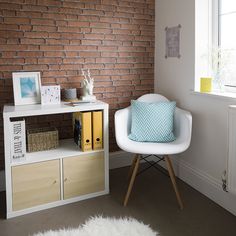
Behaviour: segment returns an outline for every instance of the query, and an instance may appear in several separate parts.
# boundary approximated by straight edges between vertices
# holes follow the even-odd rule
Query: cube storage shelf
[[[108,136],[108,104],[98,101],[93,103],[83,104],[73,107],[62,103],[58,105],[43,106],[39,104],[18,106],[6,105],[3,112],[4,124],[5,165],[6,187],[6,196],[7,202],[6,217],[10,218],[66,204],[98,196],[109,193],[109,159]],[[36,152],[26,153],[26,158],[22,160],[11,162],[11,151],[10,144],[11,140],[10,133],[10,126],[11,118],[69,113],[87,111],[95,111],[98,110],[103,110],[103,149],[84,152],[81,151],[72,139],[60,140],[58,149]]]

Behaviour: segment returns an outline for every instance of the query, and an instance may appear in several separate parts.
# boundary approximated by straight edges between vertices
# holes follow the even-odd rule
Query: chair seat
[[[127,152],[134,153],[145,154],[164,155],[178,154],[184,151],[188,148],[189,144],[188,142],[181,137],[177,137],[175,141],[168,143],[145,142],[137,142],[132,140],[127,137],[129,136],[124,136],[123,135],[122,140],[117,140],[119,147],[123,150]]]

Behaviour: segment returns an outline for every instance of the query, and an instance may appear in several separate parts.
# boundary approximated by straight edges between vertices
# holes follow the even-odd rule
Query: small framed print
[[[41,83],[40,72],[18,72],[12,74],[13,82],[14,97],[14,101],[15,105],[35,104],[40,103],[40,91]]]
[[[52,86],[41,86],[41,104],[44,105],[56,104],[60,104],[61,97],[60,94],[60,85],[54,85]]]

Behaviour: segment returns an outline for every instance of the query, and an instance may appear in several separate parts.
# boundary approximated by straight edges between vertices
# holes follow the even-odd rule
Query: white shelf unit
[[[70,203],[98,196],[110,193],[109,192],[109,165],[108,122],[108,104],[100,101],[91,103],[83,104],[74,107],[62,102],[60,105],[50,105],[46,106],[41,104],[16,106],[10,105],[5,105],[3,113],[4,125],[5,164],[6,190],[6,199],[7,203],[6,214],[6,218],[10,218],[26,214],[45,209]],[[11,162],[11,151],[10,144],[11,140],[10,135],[10,126],[11,118],[19,118],[33,116],[47,115],[69,113],[88,111],[94,111],[98,110],[103,110],[103,149],[84,152],[81,151],[72,139],[60,140],[58,149],[29,153],[26,154],[26,159],[17,161]],[[60,198],[56,200],[34,206],[26,207],[23,209],[14,209],[13,204],[13,190],[15,170],[18,166],[23,168],[32,166],[38,167],[38,164],[52,163],[53,159],[59,166],[59,186]],[[95,191],[89,192],[86,189],[83,194],[65,199],[65,195],[64,191],[65,187],[65,182],[64,175],[66,171],[62,169],[65,164],[77,159],[81,161],[81,165],[84,165],[84,161],[89,160],[93,166],[97,164],[103,169],[98,175],[104,180],[104,187],[101,189]],[[86,178],[90,177],[83,168],[83,175],[88,175]],[[95,160],[93,165],[91,157],[86,158],[87,156],[91,156]],[[92,188],[96,189],[96,182]],[[78,162],[75,162],[79,169]],[[83,186],[85,190],[87,186]],[[91,167],[96,169],[96,166]],[[16,174],[19,175],[19,170]]]

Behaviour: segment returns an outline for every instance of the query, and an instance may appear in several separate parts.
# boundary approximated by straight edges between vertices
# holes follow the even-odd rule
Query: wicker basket
[[[28,152],[35,152],[40,151],[53,149],[57,148],[59,143],[58,140],[59,140],[58,135],[58,130],[55,128],[36,128],[38,129],[33,129],[27,130],[27,144]]]

